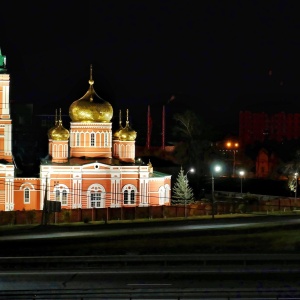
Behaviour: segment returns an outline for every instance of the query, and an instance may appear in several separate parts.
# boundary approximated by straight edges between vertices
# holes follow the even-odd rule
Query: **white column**
[[[4,154],[7,156],[12,154],[12,125],[10,124],[6,124],[4,128]]]

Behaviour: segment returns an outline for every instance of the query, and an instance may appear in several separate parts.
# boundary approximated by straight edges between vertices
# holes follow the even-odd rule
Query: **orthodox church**
[[[49,159],[41,161],[39,177],[35,178],[27,178],[17,177],[12,148],[12,120],[10,114],[10,103],[9,99],[10,79],[6,66],[6,58],[0,51],[0,211],[27,210],[42,210],[46,199],[50,201],[60,201],[62,209],[122,207],[170,205],[171,201],[171,175],[155,171],[150,161],[147,165],[142,164],[135,158],[135,140],[138,133],[129,125],[129,111],[126,110],[126,121],[123,127],[121,110],[119,113],[119,128],[113,133],[112,126],[113,109],[110,103],[100,97],[95,90],[91,65],[90,70],[87,92],[80,98],[69,105],[70,126],[68,131],[62,121],[61,109],[57,109],[55,123],[48,131],[48,155]]]

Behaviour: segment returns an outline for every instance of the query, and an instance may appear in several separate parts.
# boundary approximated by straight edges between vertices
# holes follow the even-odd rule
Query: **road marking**
[[[159,286],[170,286],[173,284],[167,284],[155,283],[151,283],[141,284],[137,283],[133,283],[131,284],[126,284],[129,286],[135,285],[138,286],[150,286],[154,285]]]

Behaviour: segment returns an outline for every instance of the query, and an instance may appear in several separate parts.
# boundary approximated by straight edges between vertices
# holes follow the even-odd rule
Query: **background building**
[[[243,147],[250,144],[254,144],[256,142],[263,142],[267,140],[270,140],[278,142],[295,140],[300,138],[300,113],[289,113],[281,112],[272,114],[268,114],[263,112],[259,112],[241,111],[239,115],[239,138],[240,142]]]

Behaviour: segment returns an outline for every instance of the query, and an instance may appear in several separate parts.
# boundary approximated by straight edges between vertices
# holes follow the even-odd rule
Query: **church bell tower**
[[[0,159],[3,159],[9,162],[12,162],[12,121],[10,117],[9,95],[10,83],[10,77],[7,72],[6,65],[6,56],[2,55],[0,48]]]

